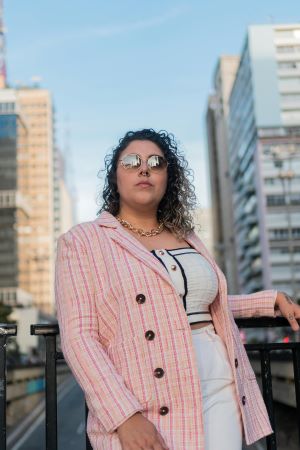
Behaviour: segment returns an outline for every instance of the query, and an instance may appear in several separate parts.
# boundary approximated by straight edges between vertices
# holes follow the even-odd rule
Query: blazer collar
[[[129,252],[139,259],[150,268],[155,271],[158,275],[162,277],[175,289],[175,287],[171,279],[163,265],[159,262],[143,244],[124,228],[116,218],[110,213],[104,210],[95,221],[100,226],[112,229],[110,235],[111,239],[120,245]],[[221,284],[226,279],[218,267],[214,259],[210,254],[200,238],[192,230],[185,238],[186,241],[201,254],[205,257],[215,270],[217,274],[219,282],[219,290]]]

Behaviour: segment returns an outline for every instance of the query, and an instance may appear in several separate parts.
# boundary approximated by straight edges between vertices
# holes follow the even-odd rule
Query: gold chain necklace
[[[141,236],[145,236],[147,237],[154,236],[162,232],[164,228],[164,224],[162,221],[157,228],[153,229],[150,230],[152,231],[146,231],[140,228],[136,228],[126,220],[122,219],[118,216],[116,216],[116,218],[124,227],[129,229],[134,232],[140,235]]]

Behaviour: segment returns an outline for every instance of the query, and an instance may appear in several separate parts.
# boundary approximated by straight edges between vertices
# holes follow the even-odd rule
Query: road
[[[85,449],[85,433],[84,410],[84,397],[80,388],[71,375],[64,383],[63,389],[58,393],[58,405],[57,409],[58,419],[58,450],[64,450],[67,448],[74,450],[81,450]],[[45,415],[43,410],[38,417],[26,430],[22,435],[17,444],[7,446],[8,450],[45,450]]]

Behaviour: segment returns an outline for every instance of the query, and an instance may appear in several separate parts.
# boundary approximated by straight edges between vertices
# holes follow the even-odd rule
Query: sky
[[[230,0],[225,1],[127,0],[58,0],[4,0],[8,81],[11,86],[22,84],[32,85],[38,78],[40,87],[49,89],[52,93],[56,118],[56,140],[67,161],[69,183],[75,196],[77,222],[93,220],[100,205],[95,201],[104,184],[98,173],[104,167],[104,158],[127,131],[145,128],[163,129],[174,134],[194,173],[194,180],[199,206],[205,208],[210,206],[209,174],[205,127],[205,113],[208,95],[213,92],[212,77],[219,55],[239,54],[244,42],[248,26],[253,24],[286,23],[300,22],[300,0],[270,0],[245,2]]]

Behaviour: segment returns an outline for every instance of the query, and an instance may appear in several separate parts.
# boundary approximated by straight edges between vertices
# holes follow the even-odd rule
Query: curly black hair
[[[197,201],[195,193],[195,189],[192,183],[194,177],[182,152],[178,149],[178,145],[173,134],[162,130],[156,132],[153,128],[134,131],[128,131],[123,138],[119,139],[119,144],[112,151],[112,153],[107,154],[104,159],[106,176],[103,192],[99,193],[98,199],[103,198],[103,204],[96,214],[98,215],[103,211],[107,211],[115,216],[119,213],[120,206],[116,175],[117,165],[120,153],[134,140],[148,140],[154,143],[160,148],[168,162],[168,178],[166,191],[158,206],[157,215],[158,222],[163,221],[166,227],[173,232],[177,237],[181,238],[194,229],[192,210],[197,206]]]

